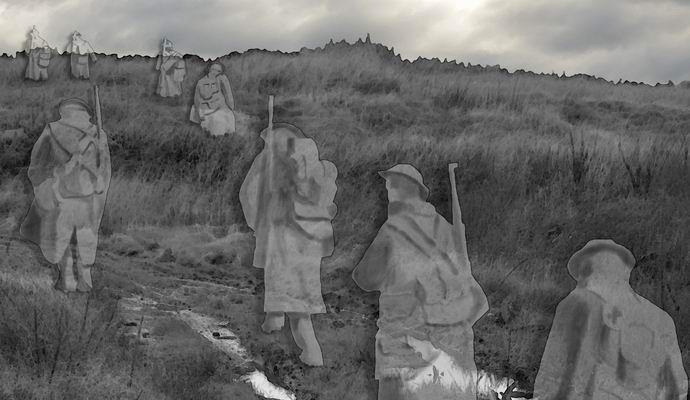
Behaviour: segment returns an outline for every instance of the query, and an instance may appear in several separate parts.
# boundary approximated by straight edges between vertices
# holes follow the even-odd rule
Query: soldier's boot
[[[292,334],[296,344],[302,351],[299,359],[306,364],[312,366],[323,366],[323,358],[321,348],[315,335],[310,314],[290,314],[290,325]]]
[[[265,320],[261,326],[261,328],[265,333],[269,333],[283,329],[285,316],[283,312],[267,312],[265,316]]]
[[[60,290],[66,292],[72,292],[76,291],[77,287],[77,283],[74,277],[74,273],[73,268],[74,260],[71,253],[71,249],[69,245],[61,261],[57,265],[59,275],[55,285],[55,289]]]
[[[80,292],[88,292],[92,290],[91,266],[84,266],[81,260],[77,259],[77,285],[76,290]]]

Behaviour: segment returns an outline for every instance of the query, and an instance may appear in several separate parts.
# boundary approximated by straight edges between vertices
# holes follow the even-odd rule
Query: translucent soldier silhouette
[[[41,37],[35,25],[29,33],[29,38],[27,41],[27,53],[29,58],[25,74],[25,78],[37,81],[48,79],[48,68],[53,51],[46,40]]]
[[[629,277],[636,260],[629,250],[611,240],[592,240],[572,256],[567,265],[569,273],[577,282],[577,287],[558,305],[534,387],[535,400],[687,400],[688,384],[672,318],[665,312],[634,292],[629,283]]]
[[[375,347],[376,360],[375,377],[379,382],[378,399],[476,399],[477,370],[474,360],[473,334],[472,325],[488,311],[487,297],[472,275],[466,248],[464,228],[456,192],[454,168],[458,165],[454,163],[449,166],[451,174],[453,225],[449,224],[426,199],[430,193],[418,170],[407,164],[400,164],[379,173],[385,180],[388,193],[388,218],[353,272],[353,280],[365,291],[380,291],[378,329]],[[434,380],[423,381],[430,370],[434,372]]]
[[[190,114],[190,120],[201,125],[202,129],[214,136],[218,136],[235,133],[236,127],[234,112],[234,99],[228,78],[223,73],[223,66],[219,63],[212,63],[209,67],[207,74],[198,81],[195,89],[194,102]]]
[[[180,96],[182,92],[182,84],[186,71],[186,66],[182,54],[174,50],[173,43],[166,38],[163,38],[161,46],[161,52],[157,60],[156,69],[160,71],[157,89],[157,94],[163,97],[171,97]]]
[[[73,98],[62,101],[59,105],[60,120],[48,124],[33,147],[28,173],[35,196],[28,214],[21,227],[20,233],[25,238],[39,245],[43,255],[51,264],[57,264],[59,275],[55,288],[67,292],[80,291],[85,292],[90,290],[92,286],[90,267],[94,263],[99,229],[111,176],[109,151],[105,132],[90,122],[91,114],[90,106],[80,99]],[[75,263],[77,279],[73,276]]]
[[[331,222],[338,210],[333,202],[337,188],[335,182],[338,170],[330,161],[320,160],[315,142],[294,126],[282,123],[273,125],[269,115],[269,126],[260,134],[265,143],[264,149],[255,159],[240,189],[240,200],[246,221],[255,234],[256,242],[253,263],[255,267],[264,269],[265,289],[263,330],[267,333],[282,329],[287,314],[295,343],[302,350],[300,361],[312,366],[323,366],[323,359],[321,349],[314,332],[310,314],[325,313],[325,305],[322,298],[320,276],[321,259],[332,254],[334,247],[334,240]]]
[[[82,38],[81,33],[75,30],[72,35],[71,40],[67,47],[67,51],[71,54],[70,58],[71,72],[74,78],[78,78],[89,79],[90,75],[89,64],[89,57],[94,63],[97,60],[92,47],[89,42]]]

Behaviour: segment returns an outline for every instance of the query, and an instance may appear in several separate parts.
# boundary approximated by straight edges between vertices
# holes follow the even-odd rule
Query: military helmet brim
[[[569,274],[576,280],[580,280],[589,276],[597,266],[594,266],[591,261],[595,255],[606,252],[614,254],[620,258],[628,269],[631,270],[634,268],[636,261],[632,252],[623,246],[609,239],[597,239],[590,241],[581,249],[572,255],[568,262],[567,267]]]
[[[88,103],[83,100],[79,98],[71,98],[63,100],[58,104],[58,109],[61,114],[66,108],[75,108],[80,109],[87,112],[89,115],[93,115],[92,110]]]
[[[423,179],[421,173],[417,169],[412,166],[408,164],[398,164],[387,170],[378,172],[379,176],[387,180],[392,177],[395,176],[403,177],[413,182],[417,185],[423,190],[424,194],[424,199],[428,197],[430,192],[429,188],[424,184]]]

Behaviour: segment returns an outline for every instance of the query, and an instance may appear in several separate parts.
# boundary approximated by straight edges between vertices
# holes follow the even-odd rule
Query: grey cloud
[[[99,52],[156,54],[161,36],[166,36],[174,41],[179,51],[213,57],[250,48],[290,51],[301,48],[323,46],[329,39],[353,41],[369,32],[374,41],[393,47],[405,57],[413,59],[418,56],[454,59],[475,64],[500,64],[509,68],[546,72],[589,73],[615,80],[620,78],[653,82],[688,78],[690,46],[690,1],[672,0],[567,0],[557,1],[535,0],[487,0],[464,21],[469,32],[455,33],[456,15],[450,11],[455,3],[451,0],[445,5],[441,2],[411,2],[403,4],[393,0],[366,1],[314,0],[297,0],[286,2],[275,0],[186,0],[118,1],[94,0],[80,4],[65,0],[5,0],[7,7],[0,17],[0,32],[4,20],[19,10],[51,10],[50,24],[38,28],[52,44],[64,48],[73,29],[79,29]],[[1,51],[17,51],[21,43],[12,44],[0,36]]]
[[[613,80],[619,79],[642,80],[652,83],[669,79],[677,80],[688,76],[682,71],[690,67],[682,55],[690,53],[690,39],[687,22],[690,18],[690,4],[669,0],[654,2],[647,0],[576,1],[572,0],[557,2],[519,0],[510,2],[494,1],[488,3],[476,16],[484,22],[477,25],[469,39],[462,44],[468,47],[459,50],[463,56],[476,56],[480,59],[507,65],[523,65],[517,68],[532,69],[539,72],[546,72],[566,70],[568,74],[581,73],[595,74]],[[501,37],[511,44],[511,50],[491,51],[491,44],[500,42]]]
[[[587,51],[609,50],[621,47],[633,46],[651,35],[684,27],[687,22],[687,18],[669,13],[656,13],[654,4],[637,0],[637,6],[623,0],[603,2],[592,0],[570,0],[561,2],[543,1],[527,1],[493,2],[487,5],[486,21],[479,33],[495,36],[505,35],[520,39],[526,47],[536,47],[548,53],[577,53]]]

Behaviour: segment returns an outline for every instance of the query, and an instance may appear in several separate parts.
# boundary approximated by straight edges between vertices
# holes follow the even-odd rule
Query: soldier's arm
[[[231,110],[235,110],[234,96],[233,98],[232,90],[230,85],[229,80],[226,75],[220,75],[221,88],[223,93],[225,97],[226,103]]]
[[[663,388],[666,393],[665,398],[676,400],[687,400],[688,396],[688,379],[687,374],[684,368],[681,352],[678,342],[674,323],[670,316],[668,318],[666,339],[667,353],[668,355],[661,378],[664,383]]]
[[[35,188],[36,187],[48,179],[53,178],[53,169],[59,165],[54,158],[52,144],[52,140],[50,136],[50,127],[48,124],[45,128],[34,145],[31,154],[31,162],[28,171],[29,178]]]
[[[601,306],[590,298],[572,293],[558,305],[551,329],[541,361],[540,367],[534,383],[534,399],[545,400],[579,399],[587,389],[588,383],[597,364],[596,355],[597,344],[603,328],[603,320],[601,314]]]
[[[99,169],[101,170],[102,178],[104,184],[106,188],[108,187],[111,179],[111,158],[109,150],[108,140],[108,136],[105,131],[101,130],[99,134],[99,155],[100,161]]]
[[[468,292],[469,296],[473,299],[473,305],[468,314],[468,318],[467,322],[471,325],[474,325],[482,316],[488,312],[489,308],[488,300],[483,290],[479,284],[471,277],[469,284]]]
[[[200,80],[196,85],[195,89],[194,98],[194,103],[196,111],[199,115],[200,118],[204,118],[200,112],[201,97],[200,92]]]
[[[266,170],[265,153],[260,153],[253,162],[241,186],[239,194],[240,203],[247,225],[255,232],[258,224],[257,218],[259,209],[262,205],[258,204],[263,197],[262,193],[258,193],[262,188],[261,181],[265,178]]]
[[[384,226],[366,251],[363,257],[353,271],[352,277],[356,284],[362,289],[366,291],[380,290],[388,275],[391,267],[389,264],[392,247],[391,248],[390,238]]]

